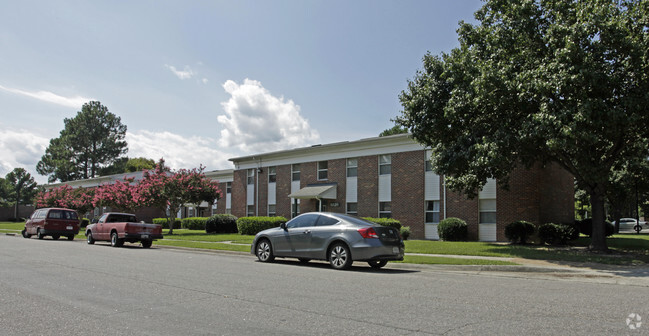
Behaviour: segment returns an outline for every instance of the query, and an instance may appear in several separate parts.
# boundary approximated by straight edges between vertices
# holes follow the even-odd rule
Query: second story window
[[[319,161],[318,163],[317,172],[318,180],[327,180],[328,178],[328,161]]]
[[[249,185],[254,184],[255,174],[255,169],[248,169],[247,172],[247,184]]]
[[[380,155],[379,158],[379,174],[382,175],[387,175],[391,174],[391,155]]]
[[[269,167],[268,170],[268,182],[271,183],[275,183],[276,181],[276,167]]]
[[[349,158],[351,159],[347,159],[347,177],[356,177],[358,173],[358,159],[356,158]]]
[[[232,182],[226,182],[226,194],[231,194],[232,190]]]
[[[300,181],[300,164],[293,164],[292,167],[292,181]]]

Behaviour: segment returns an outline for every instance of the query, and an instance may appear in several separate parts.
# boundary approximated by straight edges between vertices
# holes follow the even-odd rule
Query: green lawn
[[[478,256],[534,259],[560,261],[589,262],[624,265],[634,265],[649,264],[649,233],[635,234],[628,233],[615,235],[607,239],[608,246],[612,250],[613,254],[594,254],[585,250],[591,240],[583,236],[570,246],[555,247],[532,245],[514,245],[503,243],[465,242],[450,242],[415,240],[405,241],[407,253]],[[249,252],[254,236],[250,235],[228,234],[208,234],[203,231],[195,230],[175,229],[173,235],[169,235],[167,230],[163,230],[166,239],[155,241],[157,245],[177,246],[195,248]],[[410,255],[405,258],[404,262],[422,264],[492,265],[513,264],[508,262],[476,259],[463,259],[443,257],[419,256]],[[24,223],[0,222],[0,233],[21,233]],[[82,231],[74,239],[85,239]]]

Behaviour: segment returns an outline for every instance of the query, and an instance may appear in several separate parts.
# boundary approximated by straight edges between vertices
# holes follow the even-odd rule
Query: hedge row
[[[362,218],[366,220],[383,226],[388,226],[393,227],[400,230],[401,229],[401,225],[400,221],[397,220],[392,218],[380,218],[368,217],[364,217]]]
[[[283,217],[242,217],[236,220],[237,229],[239,233],[243,235],[256,235],[257,233],[266,229],[278,227],[283,223],[287,223],[287,219]]]
[[[237,217],[232,215],[224,214],[217,214],[210,217],[205,223],[205,229],[207,233],[238,233],[237,222]]]
[[[163,229],[169,229],[168,219],[166,218],[153,218],[153,224],[157,224],[162,226]],[[173,228],[176,229],[180,229],[181,227],[181,221],[180,219],[176,219],[174,222],[174,224]]]

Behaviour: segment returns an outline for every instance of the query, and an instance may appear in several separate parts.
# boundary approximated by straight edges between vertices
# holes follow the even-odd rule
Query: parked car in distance
[[[121,213],[104,213],[97,221],[87,227],[85,233],[88,244],[93,244],[97,241],[109,241],[113,247],[120,247],[126,242],[134,243],[139,241],[144,248],[150,248],[154,240],[163,238],[161,225],[155,224],[149,224],[142,222],[138,222],[135,214]]]
[[[58,240],[61,236],[65,236],[69,240],[73,240],[75,235],[78,234],[80,221],[77,212],[74,210],[62,208],[42,208],[35,211],[25,223],[25,227],[22,231],[23,238],[31,238],[32,235],[36,235],[38,239],[42,239],[46,236],[51,236],[53,240]]]
[[[634,218],[622,218],[620,219],[619,230],[622,231],[635,231],[635,227],[638,223],[636,219]],[[641,230],[643,229],[646,222],[640,221],[639,225]],[[615,221],[613,221],[613,225],[615,225]]]
[[[271,262],[277,257],[283,257],[297,258],[302,262],[307,262],[313,259],[328,261],[334,269],[345,269],[350,267],[354,261],[366,261],[372,268],[380,268],[386,265],[388,261],[403,260],[404,254],[404,244],[399,232],[396,228],[378,225],[354,216],[335,213],[320,213],[314,212],[300,215],[277,228],[272,228],[259,232],[255,237],[250,251],[262,262]]]

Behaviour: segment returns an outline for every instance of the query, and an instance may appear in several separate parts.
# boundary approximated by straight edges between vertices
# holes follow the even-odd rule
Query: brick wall
[[[342,213],[346,213],[346,169],[347,159],[339,159],[335,160],[328,160],[328,183],[337,183],[337,192],[335,200],[327,200],[329,204],[327,211],[331,212]],[[337,206],[333,206],[332,203],[337,203]]]
[[[568,172],[557,164],[550,164],[542,169],[542,176],[540,180],[539,192],[541,199],[540,206],[542,210],[540,216],[540,223],[570,223],[574,222],[574,177]]]
[[[358,158],[358,193],[357,197],[358,201],[358,217],[378,217],[378,158],[375,154],[374,156],[366,156]]]
[[[300,164],[301,174],[301,180],[300,187],[303,188],[310,184],[322,183],[326,183],[328,181],[317,181],[317,162],[309,162]],[[317,211],[318,204],[316,200],[302,199],[300,202],[300,213],[312,212]]]
[[[291,164],[287,165],[283,165],[277,166],[276,171],[277,175],[276,190],[276,212],[277,216],[282,216],[288,219],[292,218],[291,217],[291,200],[288,196],[291,192]]]
[[[232,190],[232,203],[231,208],[233,216],[242,217],[246,217],[246,207],[247,201],[246,197],[247,179],[247,170],[243,169],[234,171],[233,177]]]
[[[463,194],[449,190],[447,190],[447,210],[448,214],[447,217],[456,217],[462,219],[468,224],[468,240],[478,240],[478,227],[479,215],[478,198],[469,199]]]
[[[258,184],[257,197],[255,200],[257,215],[260,216],[267,216],[268,212],[268,167],[263,167],[260,174],[257,169],[256,177],[258,180],[257,186]]]
[[[392,217],[400,221],[403,226],[409,226],[411,230],[411,235],[413,239],[423,239],[425,235],[424,229],[425,216],[424,209],[424,191],[425,185],[424,162],[424,156],[420,150],[414,152],[396,153],[392,155],[392,202]]]

